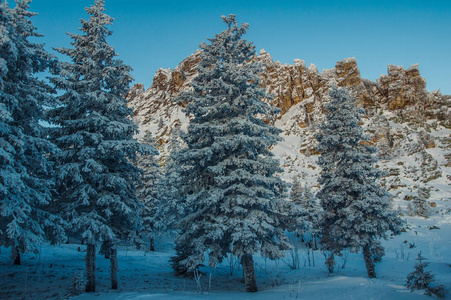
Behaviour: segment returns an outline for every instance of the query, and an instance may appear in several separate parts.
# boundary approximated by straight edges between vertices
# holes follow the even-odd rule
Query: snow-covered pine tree
[[[296,234],[311,250],[313,265],[315,267],[315,261],[314,250],[317,250],[317,236],[320,231],[319,224],[319,219],[321,208],[316,202],[316,198],[312,193],[310,188],[306,186],[302,186],[297,177],[294,177],[290,193],[291,206],[285,206],[285,211],[289,218],[290,228],[287,230],[296,232]],[[292,256],[297,258],[298,256],[295,249],[290,252]],[[310,263],[310,255],[309,257],[309,265]],[[310,236],[306,235],[310,233]],[[311,251],[308,248],[307,251]]]
[[[253,258],[254,254],[260,252],[262,256],[272,259],[281,257],[290,246],[284,231],[286,227],[279,208],[285,201],[279,199],[285,191],[286,185],[276,174],[280,169],[278,162],[268,148],[278,142],[280,130],[264,123],[258,116],[266,116],[278,110],[263,103],[261,98],[266,96],[264,89],[258,86],[261,66],[248,60],[255,54],[254,46],[243,38],[248,28],[247,23],[238,26],[234,14],[222,18],[229,28],[209,40],[209,44],[202,43],[199,48],[203,49],[198,67],[198,76],[191,82],[192,90],[181,95],[178,101],[187,103],[185,113],[192,116],[187,132],[182,136],[188,147],[179,151],[174,157],[174,162],[182,179],[180,188],[186,197],[187,215],[177,223],[180,234],[176,241],[177,245],[185,245],[187,257],[179,262],[191,271],[203,262],[208,253],[209,265],[214,266],[230,253],[240,257],[243,267],[246,289],[249,293],[257,291]]]
[[[302,235],[308,232],[312,235],[311,244],[312,248],[316,249],[316,237],[319,232],[319,219],[321,208],[316,202],[316,198],[313,194],[310,188],[306,186],[302,186],[297,177],[294,177],[290,194],[291,203],[295,204],[295,209],[292,208],[291,214],[296,223],[295,227],[298,234]]]
[[[186,200],[186,195],[183,193],[180,173],[181,169],[174,161],[174,155],[178,152],[172,152],[166,162],[164,174],[160,179],[158,183],[159,206],[155,218],[155,225],[159,231],[167,232],[175,229],[177,223],[180,219],[188,214],[190,209],[187,205]]]
[[[141,236],[146,237],[149,241],[149,245],[148,249],[151,251],[155,251],[156,218],[155,219],[159,206],[159,190],[158,186],[161,176],[160,168],[153,155],[138,155],[136,163],[138,167],[143,170],[141,177],[141,181],[137,189],[137,196],[144,206],[141,213],[142,223],[142,227],[139,233]],[[149,145],[153,145],[154,141],[151,137],[151,133],[146,133],[142,140],[139,142]]]
[[[31,38],[41,37],[29,18],[37,14],[28,11],[30,0],[16,1],[15,8],[10,8],[7,2],[0,3],[0,217],[0,246],[11,247],[12,257],[15,264],[20,264],[20,254],[26,251],[38,252],[39,245],[45,237],[46,233],[51,234],[52,241],[56,242],[64,238],[64,231],[59,221],[53,214],[49,213],[52,201],[51,197],[53,166],[47,158],[49,153],[55,152],[56,147],[46,139],[46,129],[38,122],[43,119],[44,106],[52,106],[55,100],[51,94],[51,89],[47,83],[35,75],[52,69],[56,62],[55,57],[46,52],[42,44],[30,42]]]
[[[186,200],[187,197],[186,189],[182,184],[183,178],[179,175],[182,170],[176,163],[174,158],[180,150],[178,138],[173,136],[172,141],[174,147],[166,162],[164,175],[161,177],[158,185],[159,189],[159,196],[160,204],[156,213],[155,224],[160,232],[169,232],[177,228],[178,222],[183,218],[192,213],[195,207],[190,207]],[[170,258],[170,263],[172,268],[177,276],[184,277],[194,278],[195,271],[201,263],[193,267],[182,263],[186,259],[194,252],[189,240],[179,241],[175,244],[176,256]]]
[[[290,192],[290,198],[292,202],[298,205],[301,205],[303,201],[302,192],[302,187],[300,182],[297,176],[294,176],[292,186]]]
[[[331,101],[325,105],[326,111],[326,120],[320,127],[320,132],[316,136],[319,143],[318,149],[321,153],[317,163],[323,168],[319,181],[321,188],[317,195],[324,211],[320,222],[322,229],[321,243],[323,248],[339,253],[345,248],[349,248],[354,252],[358,252],[362,247],[368,275],[371,279],[376,276],[374,265],[370,252],[371,244],[377,238],[387,238],[388,230],[399,235],[402,222],[395,211],[390,210],[390,198],[388,193],[377,184],[377,179],[381,177],[381,172],[374,165],[376,158],[372,155],[376,149],[363,143],[367,139],[360,124],[360,114],[364,113],[363,109],[357,107],[354,100],[344,88],[332,87],[329,93]]]
[[[60,47],[57,51],[70,57],[71,61],[61,63],[61,76],[52,79],[55,86],[65,92],[59,98],[63,105],[50,112],[51,121],[60,127],[55,129],[54,141],[62,151],[54,157],[56,162],[58,191],[62,214],[70,224],[73,234],[77,235],[87,244],[86,267],[86,291],[95,291],[95,250],[98,243],[110,244],[111,278],[112,288],[117,288],[117,242],[125,239],[141,225],[140,214],[142,206],[136,196],[135,182],[139,181],[140,170],[132,164],[138,154],[155,154],[156,150],[148,145],[141,144],[133,137],[137,132],[137,127],[132,120],[132,109],[128,108],[124,96],[127,92],[132,78],[130,74],[131,68],[118,59],[114,48],[107,43],[106,38],[112,34],[106,27],[112,23],[113,19],[105,13],[104,0],[96,0],[93,5],[85,9],[90,16],[88,20],[81,20],[81,34],[71,34],[73,49]]]
[[[430,296],[432,293],[436,295],[441,298],[444,298],[448,291],[446,290],[444,285],[438,285],[434,287],[431,287],[430,284],[435,281],[435,276],[431,272],[425,270],[429,263],[424,262],[425,258],[421,254],[421,250],[416,259],[419,262],[415,264],[415,270],[409,274],[408,274],[407,278],[406,285],[411,291],[423,289],[427,290],[424,294]]]
[[[427,188],[423,187],[418,187],[418,196],[414,197],[412,201],[414,206],[414,213],[419,216],[421,216],[425,218],[429,218],[430,209],[429,205],[427,201],[427,198],[429,198],[429,192]]]
[[[175,123],[173,128],[173,132],[169,141],[168,150],[170,153],[174,153],[178,152],[181,148],[182,147],[181,138],[181,126],[180,122],[176,122],[178,123]]]

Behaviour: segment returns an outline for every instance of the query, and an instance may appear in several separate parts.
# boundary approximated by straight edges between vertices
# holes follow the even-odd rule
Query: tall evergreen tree
[[[370,253],[371,243],[378,238],[387,238],[387,232],[391,231],[395,234],[399,234],[402,222],[395,211],[390,210],[390,198],[388,193],[377,184],[376,180],[381,176],[381,172],[374,165],[376,158],[372,155],[376,149],[361,143],[367,140],[362,128],[359,124],[363,109],[356,107],[355,101],[344,88],[340,89],[333,87],[329,93],[331,100],[326,106],[326,121],[320,127],[320,132],[316,137],[319,143],[318,149],[321,153],[318,162],[323,169],[319,180],[321,189],[317,195],[321,202],[324,212],[321,219],[322,229],[321,241],[323,248],[339,253],[346,247],[355,253],[362,249],[369,278],[376,277],[374,265]]]
[[[57,181],[62,213],[71,226],[72,233],[77,235],[87,243],[86,268],[87,283],[85,291],[95,291],[95,263],[96,245],[100,243],[109,250],[111,263],[111,280],[113,289],[117,288],[117,242],[125,239],[140,226],[140,213],[142,206],[137,197],[134,183],[139,180],[139,169],[132,164],[138,154],[152,154],[157,152],[151,146],[141,144],[133,137],[137,132],[137,127],[132,120],[132,109],[128,108],[124,99],[132,79],[130,74],[131,68],[118,59],[114,48],[107,43],[106,38],[113,33],[105,27],[112,24],[113,19],[105,13],[104,0],[96,0],[93,5],[85,9],[90,16],[88,20],[81,20],[81,34],[71,34],[73,49],[60,47],[57,51],[70,57],[71,61],[61,63],[61,76],[53,79],[55,86],[66,92],[59,97],[63,105],[53,110],[50,114],[52,121],[60,127],[55,129],[55,142],[62,151],[54,157],[57,164]]]
[[[427,198],[429,198],[429,192],[427,188],[425,187],[418,187],[418,195],[413,198],[412,202],[414,206],[414,214],[421,216],[425,218],[428,218],[430,213],[430,209],[429,205],[427,201]]]
[[[319,224],[319,220],[321,208],[316,202],[316,198],[313,194],[310,188],[306,186],[302,186],[297,177],[294,177],[292,186],[290,194],[290,198],[293,204],[295,209],[291,209],[291,214],[293,219],[296,223],[295,228],[298,234],[302,235],[308,232],[311,234],[311,247],[315,249],[317,248],[316,241],[316,236],[320,231]]]
[[[266,96],[264,89],[258,86],[261,66],[248,61],[255,53],[254,46],[243,38],[248,28],[248,24],[237,25],[234,14],[222,18],[229,28],[209,40],[209,44],[202,43],[199,47],[203,50],[198,68],[198,75],[191,83],[193,90],[180,95],[179,101],[187,103],[185,114],[192,116],[187,133],[182,137],[188,146],[174,155],[174,162],[179,168],[182,194],[186,196],[185,203],[187,213],[178,224],[180,235],[176,241],[178,248],[185,246],[187,257],[178,262],[192,270],[202,263],[208,253],[209,265],[214,266],[230,253],[240,257],[243,266],[246,290],[250,292],[257,292],[253,258],[254,253],[260,252],[262,256],[274,259],[284,255],[283,250],[290,248],[284,231],[286,227],[280,207],[285,201],[279,200],[287,187],[276,174],[280,169],[279,164],[268,149],[280,140],[280,130],[264,123],[258,116],[267,116],[277,110],[261,102],[261,98]]]
[[[137,158],[137,166],[143,170],[140,183],[137,190],[137,196],[144,206],[141,213],[142,223],[142,227],[139,232],[141,236],[146,237],[149,241],[149,251],[155,251],[155,237],[157,229],[156,226],[156,217],[159,206],[159,188],[158,186],[160,181],[161,175],[160,169],[153,155],[139,155]],[[146,133],[145,137],[139,142],[149,145],[153,145],[154,141],[151,137],[150,133]]]
[[[54,99],[51,94],[51,88],[41,79],[37,78],[37,74],[50,69],[56,64],[56,59],[44,50],[43,45],[31,42],[29,38],[42,37],[37,31],[30,18],[37,14],[28,11],[30,0],[16,1],[16,5],[12,10],[6,2],[0,4],[0,217],[0,246],[11,247],[13,258],[16,264],[20,264],[20,254],[26,251],[37,252],[38,246],[44,239],[46,231],[58,239],[64,237],[64,232],[56,217],[48,212],[51,202],[52,174],[53,167],[47,158],[48,154],[55,151],[55,147],[46,138],[46,129],[39,122],[43,117],[43,107],[53,105]]]
[[[290,198],[292,202],[298,205],[301,205],[304,200],[303,198],[304,198],[302,194],[302,186],[297,177],[296,175],[294,178],[293,176],[293,181],[290,193]]]

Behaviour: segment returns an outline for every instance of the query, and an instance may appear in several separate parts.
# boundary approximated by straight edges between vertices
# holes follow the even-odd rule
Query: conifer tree
[[[306,186],[302,186],[297,177],[294,177],[292,186],[290,194],[290,198],[295,207],[291,208],[291,213],[292,219],[296,222],[295,226],[295,230],[301,235],[302,235],[308,232],[312,235],[311,247],[316,249],[316,236],[319,232],[319,220],[321,208],[316,202],[316,198],[313,194],[310,188]]]
[[[429,217],[430,209],[430,208],[426,199],[429,197],[429,193],[426,187],[419,187],[418,190],[418,195],[412,200],[414,207],[414,214],[427,218]]]
[[[425,270],[429,264],[424,262],[425,258],[421,254],[421,250],[416,259],[419,262],[415,264],[415,270],[409,274],[408,274],[406,282],[406,286],[412,291],[416,290],[425,289],[426,290],[425,295],[431,296],[432,293],[436,295],[441,298],[444,298],[448,291],[446,290],[444,285],[438,285],[434,287],[430,286],[431,283],[435,281],[435,275],[430,272]]]
[[[156,227],[156,217],[159,206],[159,186],[158,186],[161,176],[160,169],[153,155],[139,155],[137,158],[137,166],[144,171],[141,175],[141,181],[139,184],[137,191],[137,196],[143,205],[143,209],[141,213],[142,223],[142,227],[139,233],[141,236],[145,236],[149,241],[149,251],[155,251],[155,236],[157,228]],[[154,141],[151,137],[150,133],[146,133],[145,137],[139,142],[149,145],[153,145]]]
[[[293,181],[290,193],[290,198],[292,202],[298,205],[301,205],[303,201],[302,188],[301,184],[298,179],[296,175],[294,178],[293,176]]]
[[[364,144],[367,139],[359,123],[363,109],[356,107],[355,102],[346,89],[334,87],[329,92],[332,101],[325,105],[326,111],[326,120],[320,127],[320,133],[315,136],[319,142],[318,149],[321,153],[318,162],[323,169],[319,180],[321,188],[317,195],[324,211],[321,218],[322,230],[321,242],[324,249],[339,253],[345,248],[349,248],[353,252],[357,252],[362,249],[369,278],[376,277],[374,265],[370,252],[371,243],[378,238],[387,238],[388,230],[399,235],[402,222],[395,211],[390,210],[390,198],[387,192],[377,184],[376,180],[381,177],[381,173],[375,166],[374,148]]]
[[[277,110],[265,104],[260,99],[266,96],[264,89],[258,86],[261,66],[248,60],[255,55],[254,46],[243,38],[248,28],[246,23],[238,27],[234,14],[222,18],[229,28],[209,40],[209,44],[202,43],[199,47],[203,50],[198,68],[198,76],[191,82],[192,90],[181,95],[179,101],[187,103],[185,113],[192,116],[187,132],[182,136],[188,147],[179,151],[173,158],[180,177],[180,189],[184,197],[185,215],[177,224],[180,234],[176,241],[177,249],[184,248],[186,257],[178,261],[178,265],[182,265],[192,272],[208,255],[209,265],[214,266],[230,253],[240,257],[243,267],[246,289],[249,293],[257,291],[253,255],[260,252],[262,256],[274,259],[284,255],[283,251],[290,247],[284,231],[287,227],[281,211],[284,201],[279,199],[285,191],[286,185],[276,174],[280,169],[279,164],[268,149],[280,140],[280,130],[266,124],[258,117],[272,114]]]
[[[44,118],[44,106],[50,106],[54,104],[54,99],[51,94],[52,90],[44,80],[37,78],[38,74],[54,68],[57,59],[44,50],[43,44],[33,43],[30,39],[42,36],[36,30],[30,19],[37,14],[28,11],[30,0],[17,1],[15,8],[10,8],[7,2],[0,3],[0,246],[11,247],[12,258],[15,264],[20,264],[20,254],[26,251],[37,252],[39,244],[44,240],[46,233],[52,234],[52,241],[56,242],[64,238],[64,231],[59,221],[53,214],[49,213],[52,202],[51,196],[53,166],[47,158],[48,154],[55,151],[55,147],[46,138],[46,129],[38,122]]]
[[[153,154],[157,152],[150,146],[141,144],[133,137],[137,132],[137,127],[132,120],[132,109],[127,107],[125,97],[132,79],[130,74],[131,68],[118,59],[114,48],[107,43],[106,38],[113,33],[106,27],[112,23],[113,19],[105,13],[104,0],[96,0],[93,5],[85,9],[90,16],[88,20],[81,20],[81,34],[71,34],[73,48],[58,48],[58,52],[68,56],[71,61],[61,63],[61,76],[53,79],[53,83],[65,93],[59,97],[63,105],[53,110],[50,114],[52,121],[59,126],[55,131],[54,140],[62,151],[54,157],[57,165],[57,182],[62,214],[70,224],[73,234],[77,235],[87,244],[86,265],[86,292],[95,291],[95,266],[96,244],[102,244],[105,251],[110,252],[112,289],[117,288],[117,241],[128,239],[130,234],[139,229],[142,204],[137,200],[135,184],[139,179],[139,169],[132,164],[138,154]]]
[[[318,250],[317,243],[317,236],[320,231],[319,224],[319,220],[321,208],[316,202],[316,198],[312,193],[310,188],[306,186],[302,186],[297,177],[294,176],[290,194],[291,205],[287,206],[285,210],[289,217],[290,228],[287,230],[296,232],[297,237],[301,237],[301,241],[305,243],[311,250],[313,265],[315,267],[315,261],[314,250]],[[298,260],[298,255],[295,250],[292,254]],[[306,234],[311,234],[311,239],[306,239]],[[309,266],[310,264],[310,253],[309,256]],[[307,251],[311,251],[308,248]]]

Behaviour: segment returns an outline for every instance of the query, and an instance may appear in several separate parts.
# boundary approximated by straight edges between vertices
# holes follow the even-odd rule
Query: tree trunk
[[[366,244],[363,248],[363,254],[365,262],[368,275],[369,278],[376,278],[375,265],[371,257],[370,252],[370,248],[369,244]]]
[[[86,263],[86,287],[85,291],[88,292],[95,292],[96,285],[95,272],[96,265],[95,264],[96,252],[95,248],[95,244],[88,244],[87,246]]]
[[[258,291],[256,281],[255,271],[254,266],[254,262],[252,256],[253,255],[245,255],[241,257],[241,261],[243,268],[244,277],[246,289],[247,292],[256,292]]]
[[[317,242],[316,239],[315,234],[312,234],[313,245],[313,249],[316,250],[318,250]]]
[[[328,269],[329,273],[333,273],[334,272],[335,262],[334,257],[334,253],[333,251],[327,259],[326,259],[325,263]]]
[[[313,267],[315,267],[315,262],[314,251],[312,248],[312,257]]]
[[[113,289],[117,289],[118,287],[118,281],[117,276],[118,268],[117,249],[115,245],[113,245],[110,249],[110,254],[111,276],[111,288]]]
[[[18,247],[13,247],[11,248],[12,254],[12,256],[14,261],[14,265],[21,265],[21,261],[20,252]]]
[[[155,251],[155,241],[154,236],[151,236],[150,239],[150,251]]]

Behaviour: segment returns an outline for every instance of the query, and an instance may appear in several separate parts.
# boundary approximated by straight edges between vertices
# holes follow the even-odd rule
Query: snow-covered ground
[[[315,266],[309,265],[305,249],[300,250],[300,269],[292,270],[287,263],[289,258],[276,262],[256,257],[256,266],[257,280],[260,291],[254,294],[246,293],[244,285],[241,281],[242,271],[235,262],[231,276],[229,261],[225,261],[216,268],[205,267],[201,269],[204,273],[200,280],[201,292],[195,280],[175,277],[169,265],[168,259],[174,254],[170,237],[161,238],[157,244],[157,251],[149,253],[134,250],[130,247],[122,246],[119,252],[119,289],[115,291],[109,289],[109,261],[99,254],[97,258],[97,292],[78,296],[70,299],[233,299],[392,299],[426,299],[422,291],[410,292],[404,285],[408,273],[412,272],[418,252],[428,259],[430,271],[435,274],[437,284],[444,284],[449,291],[451,286],[451,214],[434,214],[428,219],[417,217],[407,217],[407,231],[382,243],[386,249],[386,255],[381,262],[376,264],[377,278],[368,280],[362,254],[347,253],[347,257],[336,257],[338,271],[330,275],[324,265],[324,258],[320,251],[315,251]],[[83,274],[86,246],[75,244],[66,244],[58,246],[43,245],[40,255],[30,254],[22,255],[22,266],[13,266],[9,256],[9,249],[2,248],[0,255],[0,299],[59,299],[68,298],[68,289],[75,274]],[[434,226],[440,229],[430,229]]]

